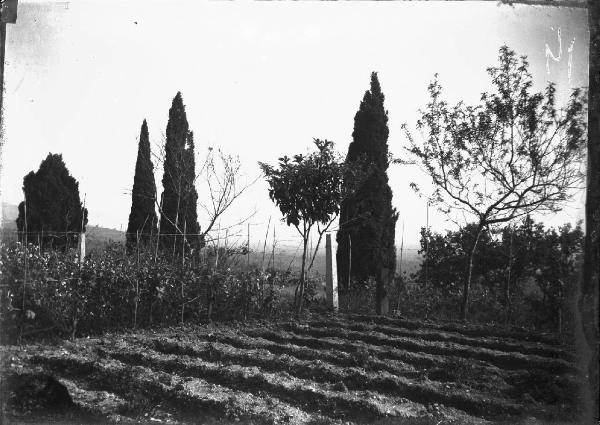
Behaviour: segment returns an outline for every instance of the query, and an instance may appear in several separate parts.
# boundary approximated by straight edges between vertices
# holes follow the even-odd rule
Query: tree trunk
[[[307,252],[308,237],[306,236],[303,241],[303,249],[301,269],[300,279],[299,286],[299,299],[297,305],[297,316],[301,316],[304,298],[305,276],[306,254]]]
[[[474,254],[477,246],[478,240],[482,231],[483,227],[483,222],[480,222],[477,228],[474,241],[469,251],[468,260],[468,264],[467,277],[464,283],[463,292],[463,297],[461,307],[461,320],[466,321],[468,317],[468,308],[470,287],[472,279],[473,263]]]
[[[208,276],[207,295],[207,321],[210,323],[212,320],[212,314],[214,299],[212,280],[215,276]]]
[[[176,252],[177,232],[177,230],[179,226],[179,218],[180,200],[180,196],[178,193],[177,204],[176,214],[175,221],[175,226],[173,226],[174,230],[173,241],[172,260],[174,264]]]
[[[509,324],[510,320],[510,307],[511,309],[510,300],[510,285],[512,268],[513,246],[513,239],[514,231],[511,227],[511,233],[509,249],[508,270],[508,274],[505,286],[505,291],[504,295],[505,301],[505,324]]]
[[[389,277],[389,269],[385,268],[381,268],[376,283],[376,314],[381,315],[387,315],[389,311],[389,300],[387,294],[388,283]]]
[[[140,257],[139,246],[140,242],[139,237],[139,229],[136,232],[136,251],[137,255],[136,268],[136,291],[134,307],[134,319],[133,328],[136,329],[137,325],[137,317],[139,298],[139,267]]]

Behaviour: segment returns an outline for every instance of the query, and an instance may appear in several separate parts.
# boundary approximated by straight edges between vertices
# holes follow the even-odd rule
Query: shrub
[[[186,321],[197,321],[215,319],[244,319],[252,317],[269,317],[286,312],[288,308],[282,297],[283,289],[295,278],[291,274],[273,270],[233,271],[225,260],[215,269],[194,256],[173,262],[163,258],[155,258],[150,250],[129,256],[123,244],[110,244],[101,255],[89,255],[80,266],[76,251],[42,251],[31,245],[26,247],[19,243],[13,247],[0,246],[0,323],[5,341],[15,341],[19,334],[25,336],[52,329],[56,335],[73,337],[77,335],[100,333],[108,330],[157,325],[171,325]],[[306,296],[309,303],[312,292],[308,290]]]

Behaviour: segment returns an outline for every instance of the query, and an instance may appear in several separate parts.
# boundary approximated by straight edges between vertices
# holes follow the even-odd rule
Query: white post
[[[327,233],[326,236],[326,293],[327,305],[330,310],[337,313],[339,305],[338,300],[338,293],[337,276],[336,263],[333,258],[333,254],[334,250],[332,244],[331,234]]]
[[[82,265],[85,258],[86,253],[85,240],[85,232],[81,232],[79,235],[79,260],[80,266]]]

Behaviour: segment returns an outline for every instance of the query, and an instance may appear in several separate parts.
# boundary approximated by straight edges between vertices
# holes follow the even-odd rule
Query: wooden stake
[[[269,227],[270,229],[271,215],[269,218],[267,229],[265,235],[265,240],[264,240],[262,256],[261,268],[264,272],[264,263],[266,247],[266,242],[268,237]]]
[[[154,262],[156,263],[157,258],[158,254],[158,250],[160,237],[161,226],[161,221],[162,220],[158,219],[157,234],[157,238],[155,250]],[[162,217],[163,197],[164,194],[161,194],[161,199],[160,203],[159,212]]]
[[[275,238],[276,232],[276,228],[274,224],[273,231],[273,235],[272,252],[271,256],[272,266],[274,270],[275,268],[275,254],[276,236]]]
[[[402,223],[402,231],[401,242],[400,255],[399,276],[400,274],[399,284],[397,290],[398,291],[397,306],[396,310],[399,311],[400,307],[400,295],[401,285],[403,282],[402,268],[403,250],[404,227],[404,220]]]
[[[183,238],[182,243],[182,266],[184,266],[185,262],[185,252],[186,234],[186,228],[187,222],[184,222]]]
[[[19,330],[19,344],[21,345],[22,341],[24,322],[26,316],[25,305],[26,287],[27,283],[28,261],[28,249],[27,234],[28,230],[27,221],[27,202],[25,194],[24,207],[24,227],[25,231],[24,236],[24,248],[23,252],[24,256],[24,271],[22,291],[22,299],[21,320]]]
[[[248,223],[247,228],[248,228],[247,235],[247,268],[249,271],[250,267],[250,223]]]
[[[219,256],[220,240],[220,223],[219,221],[218,228],[217,241],[216,254],[215,265],[215,269],[217,269],[218,265]]]

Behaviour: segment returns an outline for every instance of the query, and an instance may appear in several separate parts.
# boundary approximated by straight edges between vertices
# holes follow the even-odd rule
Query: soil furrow
[[[400,349],[422,352],[432,354],[448,355],[457,356],[485,361],[505,369],[524,369],[535,368],[553,373],[573,373],[577,371],[576,365],[561,359],[548,358],[535,355],[527,355],[519,353],[510,353],[484,348],[476,348],[448,342],[440,342],[436,343],[405,337],[393,337],[377,332],[365,333],[337,328],[330,329],[324,328],[315,328],[294,324],[288,324],[281,327],[294,333],[308,335],[316,337],[336,337],[354,341],[359,340],[372,345],[388,346]]]
[[[233,364],[209,362],[185,355],[168,355],[150,351],[142,352],[122,348],[118,350],[106,350],[106,354],[119,360],[131,364],[142,365],[156,371],[166,371],[186,377],[198,377],[210,382],[218,382],[233,389],[247,391],[261,395],[270,394],[270,397],[281,399],[303,410],[307,410],[320,415],[326,415],[333,418],[345,418],[368,420],[380,417],[393,416],[412,417],[426,415],[427,411],[424,406],[398,397],[387,397],[363,391],[338,392],[330,389],[325,385],[304,379],[296,378],[285,372],[276,374],[263,371],[256,367],[246,367]],[[357,414],[363,417],[356,418]]]
[[[195,336],[183,339],[195,344],[199,339],[204,340],[203,344],[218,343],[246,351],[253,350],[259,350],[266,355],[291,356],[299,360],[323,362],[345,367],[359,367],[372,372],[385,371],[397,376],[403,376],[409,378],[423,377],[423,370],[416,370],[413,365],[400,360],[392,359],[379,360],[365,353],[359,354],[340,351],[335,352],[310,348],[291,344],[280,344],[266,339],[234,335],[214,334],[196,337],[198,333],[194,333]],[[128,338],[129,341],[147,346],[151,343],[148,337],[140,337]],[[174,334],[159,334],[165,338],[173,338]],[[179,342],[182,338],[177,338]]]
[[[502,399],[496,394],[477,394],[460,389],[458,384],[451,385],[433,381],[416,382],[384,372],[376,373],[369,373],[354,367],[342,368],[318,361],[303,361],[291,356],[276,356],[265,350],[240,351],[230,346],[217,343],[184,343],[167,339],[156,339],[155,346],[158,351],[169,354],[188,355],[211,361],[230,362],[243,366],[256,366],[270,372],[286,372],[295,377],[333,384],[332,389],[340,388],[344,390],[366,390],[397,395],[418,403],[443,403],[479,416],[521,412],[514,407],[516,402]],[[510,388],[505,383],[505,391]],[[494,387],[497,393],[500,388]]]
[[[369,345],[361,341],[348,341],[337,338],[322,339],[309,336],[304,336],[282,331],[276,331],[264,328],[258,329],[248,329],[246,334],[235,334],[197,328],[187,332],[185,339],[197,339],[228,344],[238,348],[263,348],[275,354],[290,354],[298,358],[310,360],[317,359],[344,366],[359,366],[372,371],[385,370],[393,374],[412,368],[417,368],[413,374],[407,372],[406,377],[415,377],[442,372],[444,370],[453,371],[450,375],[454,375],[458,372],[468,370],[470,374],[487,377],[486,384],[497,385],[500,378],[505,377],[519,377],[528,372],[521,370],[502,370],[486,362],[454,356],[444,356],[396,349],[391,347],[385,347]],[[162,336],[175,336],[175,333],[161,333]],[[453,377],[449,376],[449,380],[457,380]]]
[[[518,342],[510,340],[497,338],[483,337],[475,338],[448,331],[420,329],[409,329],[386,325],[372,325],[364,323],[341,320],[315,320],[307,323],[312,327],[322,328],[327,327],[342,328],[362,332],[377,332],[389,335],[404,337],[418,338],[429,341],[436,341],[451,342],[474,347],[478,347],[507,352],[516,352],[524,354],[530,354],[552,358],[559,358],[571,362],[575,362],[575,356],[570,352],[564,349],[540,343],[524,341]]]
[[[505,388],[508,383],[514,388],[511,393],[514,399],[533,399],[548,404],[555,404],[562,400],[569,406],[574,404],[579,383],[576,376],[567,374],[563,375],[550,374],[540,369],[501,369],[484,361],[454,356],[445,356],[408,351],[390,347],[369,345],[361,341],[349,341],[337,338],[319,338],[298,335],[291,333],[266,329],[247,329],[246,332],[256,338],[264,338],[282,344],[294,344],[301,347],[309,346],[317,351],[328,350],[355,355],[367,364],[375,357],[382,359],[397,359],[414,365],[421,370],[423,377],[442,382],[459,382],[467,387],[494,394],[494,388]]]
[[[316,419],[302,410],[276,400],[267,400],[249,393],[210,383],[202,379],[183,379],[160,370],[126,364],[114,358],[103,358],[91,353],[84,354],[63,352],[59,354],[51,352],[32,356],[31,362],[45,365],[59,373],[77,377],[86,376],[98,390],[106,390],[114,392],[138,405],[146,408],[149,404],[167,401],[175,403],[186,415],[193,412],[211,416],[246,419],[268,424],[286,422],[293,418],[295,423],[307,423]]]
[[[520,329],[516,330],[497,328],[473,324],[456,323],[456,322],[439,323],[430,321],[401,318],[394,318],[383,316],[376,316],[357,314],[350,314],[341,316],[353,321],[369,323],[370,322],[380,324],[397,326],[402,328],[411,329],[433,329],[454,332],[469,336],[480,337],[488,337],[492,336],[512,339],[516,341],[524,341],[537,342],[545,344],[558,346],[562,345],[560,340],[557,335],[553,334],[528,331]]]
[[[338,337],[319,338],[308,335],[299,335],[291,332],[269,329],[255,329],[247,328],[244,333],[250,338],[263,339],[279,344],[291,344],[295,346],[308,347],[317,351],[326,350],[339,350],[358,357],[376,356],[382,359],[396,359],[411,364],[420,369],[424,369],[440,367],[452,367],[459,363],[467,363],[470,368],[484,368],[488,373],[502,374],[507,373],[485,361],[473,359],[466,359],[456,356],[447,356],[409,351],[388,346],[370,345],[360,340],[354,340],[348,341]]]

